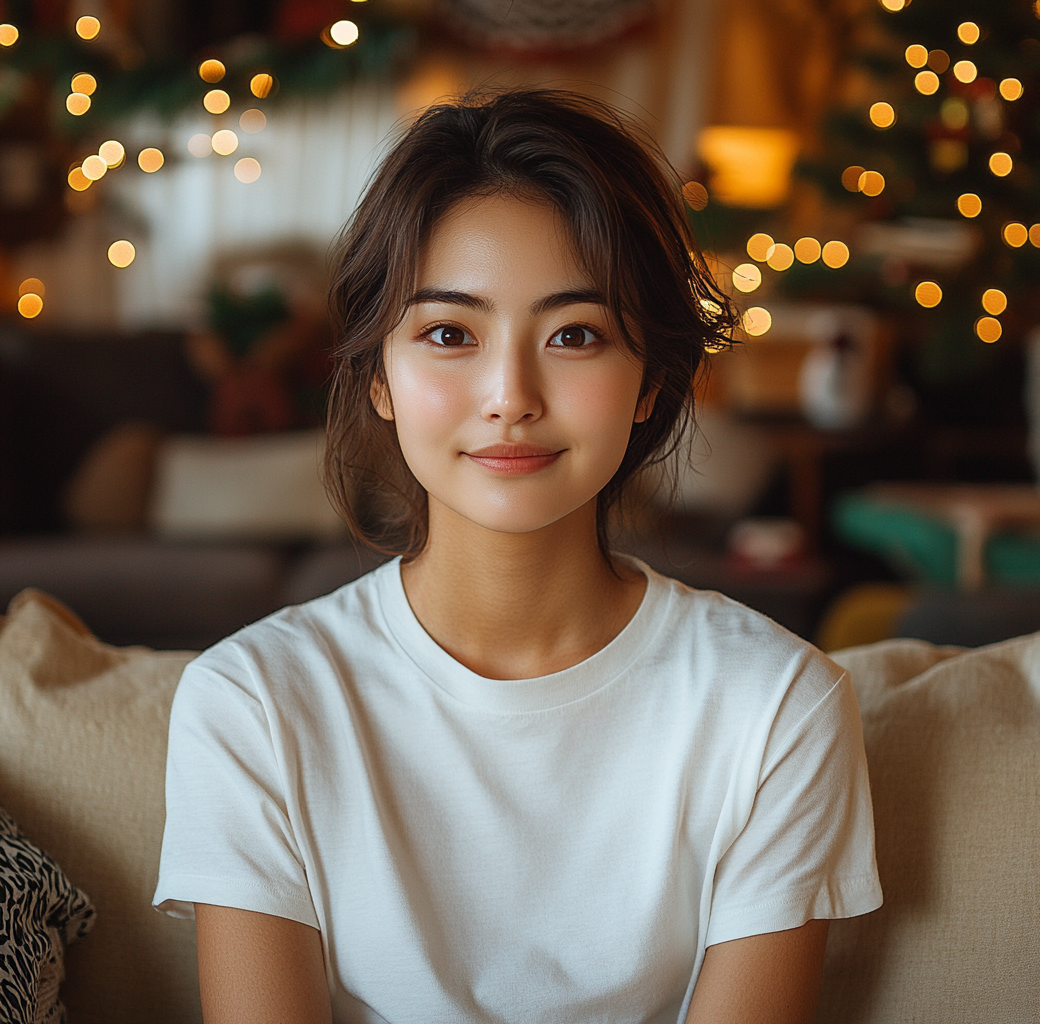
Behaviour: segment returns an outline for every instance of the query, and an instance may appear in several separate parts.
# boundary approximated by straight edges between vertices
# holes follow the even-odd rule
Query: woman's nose
[[[485,397],[482,402],[481,415],[487,420],[497,420],[510,424],[540,419],[544,409],[538,373],[533,356],[513,346],[504,346],[488,357]]]

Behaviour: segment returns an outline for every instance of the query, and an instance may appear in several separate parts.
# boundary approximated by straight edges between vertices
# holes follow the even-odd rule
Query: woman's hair
[[[414,558],[427,543],[428,497],[405,463],[393,423],[380,417],[371,403],[372,386],[384,383],[384,341],[404,317],[406,300],[414,292],[419,256],[438,219],[463,198],[504,193],[551,202],[568,225],[578,261],[603,296],[626,345],[645,363],[641,395],[659,388],[650,417],[634,426],[622,464],[598,496],[597,525],[600,547],[608,557],[607,516],[638,469],[665,460],[675,449],[692,413],[694,384],[706,345],[725,346],[735,321],[731,305],[717,288],[692,235],[676,174],[647,135],[607,105],[568,92],[526,89],[477,94],[427,108],[410,126],[379,168],[335,248],[330,306],[338,338],[329,401],[325,478],[331,497],[351,528],[370,545]]]

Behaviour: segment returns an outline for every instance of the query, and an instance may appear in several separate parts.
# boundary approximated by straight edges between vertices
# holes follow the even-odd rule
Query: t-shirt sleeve
[[[319,926],[307,882],[306,873],[287,809],[285,771],[277,756],[268,715],[255,689],[250,668],[227,641],[187,666],[175,696],[171,713],[166,780],[166,816],[159,875],[153,903],[161,911],[177,917],[192,917],[197,902],[273,914],[315,927]]]
[[[761,760],[758,785],[745,823],[717,864],[706,942],[710,945],[742,937],[798,927],[812,919],[848,918],[880,907],[882,896],[876,867],[872,810],[859,710],[847,673],[842,675],[805,711],[794,699],[781,706]]]

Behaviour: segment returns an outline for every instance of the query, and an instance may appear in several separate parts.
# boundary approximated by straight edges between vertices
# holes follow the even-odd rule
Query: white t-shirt
[[[482,678],[455,661],[424,631],[408,604],[396,560],[326,597],[282,610],[213,647],[187,667],[173,703],[168,761],[166,824],[155,904],[168,913],[187,917],[197,901],[274,914],[321,929],[335,1022],[577,1024],[675,1023],[685,1011],[707,944],[799,926],[810,919],[855,916],[880,906],[868,781],[857,707],[847,676],[817,650],[760,615],[716,593],[695,591],[648,570],[646,595],[631,622],[608,646],[578,665],[542,678],[506,681]]]

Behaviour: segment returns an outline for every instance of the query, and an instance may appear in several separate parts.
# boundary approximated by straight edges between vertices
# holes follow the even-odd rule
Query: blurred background
[[[105,641],[195,649],[286,603],[317,597],[379,563],[381,556],[355,545],[324,498],[317,474],[330,334],[323,310],[328,250],[397,130],[426,105],[478,85],[542,84],[588,93],[640,117],[681,175],[688,215],[713,270],[744,313],[738,345],[713,355],[702,381],[697,433],[671,464],[644,476],[617,531],[619,545],[694,586],[723,590],[829,650],[898,635],[973,646],[1040,629],[1040,4],[1040,0],[236,0],[0,0],[0,606],[29,585],[64,599]]]

